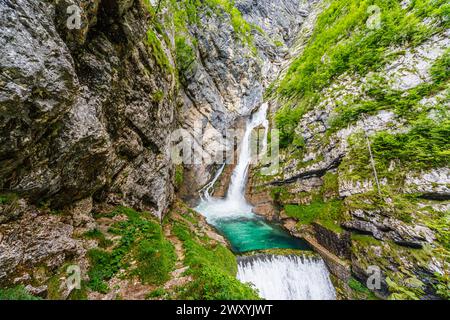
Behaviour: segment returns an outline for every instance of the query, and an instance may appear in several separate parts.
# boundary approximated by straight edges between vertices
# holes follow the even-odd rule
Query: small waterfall
[[[334,300],[336,297],[334,288],[330,280],[328,271],[323,260],[306,257],[294,256],[258,256],[252,259],[244,259],[239,262],[238,274],[238,278],[241,282],[253,284],[262,298],[270,300]]]
[[[211,200],[212,196],[211,193],[213,190],[215,184],[220,177],[225,168],[225,164],[223,164],[214,177],[212,181],[207,184],[200,192],[201,197],[203,201],[207,201]]]

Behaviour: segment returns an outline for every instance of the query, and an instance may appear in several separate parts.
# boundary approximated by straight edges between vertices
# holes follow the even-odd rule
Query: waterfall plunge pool
[[[269,222],[262,218],[255,216],[215,220],[214,225],[229,241],[234,252],[238,254],[253,251],[257,251],[269,249],[289,249],[310,250],[309,246],[304,240],[293,237],[284,230],[281,226]]]

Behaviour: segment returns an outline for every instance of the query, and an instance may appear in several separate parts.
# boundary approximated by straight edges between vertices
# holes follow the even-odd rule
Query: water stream
[[[253,208],[245,199],[245,190],[248,171],[252,158],[251,145],[251,136],[253,129],[263,125],[265,129],[265,138],[262,145],[264,150],[267,143],[268,122],[266,118],[268,108],[268,104],[263,104],[258,111],[248,120],[244,136],[240,147],[238,163],[233,172],[228,192],[225,199],[218,199],[211,196],[211,192],[215,183],[219,178],[224,168],[222,167],[211,182],[202,191],[202,200],[196,210],[204,215],[210,224],[214,225],[230,242],[233,250],[237,253],[269,249],[292,249],[309,250],[309,247],[305,241],[293,237],[277,224],[269,222],[251,212]],[[239,265],[238,280],[251,283],[259,290],[261,297],[268,299],[282,300],[325,299],[335,299],[335,293],[330,281],[328,272],[322,260],[318,259],[306,259],[294,256],[257,256],[250,259],[239,259]]]

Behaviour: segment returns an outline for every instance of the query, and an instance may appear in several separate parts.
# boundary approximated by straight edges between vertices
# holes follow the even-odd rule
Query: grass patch
[[[341,218],[343,208],[342,207],[342,200],[335,200],[324,202],[321,200],[315,200],[309,205],[285,205],[284,209],[286,214],[290,217],[298,219],[300,224],[310,224],[313,222],[317,222],[324,226],[336,231],[340,232],[342,230],[336,222]]]
[[[108,232],[120,236],[119,242],[109,251],[98,249],[94,249],[89,251],[88,255],[91,262],[91,268],[88,273],[90,279],[88,285],[90,289],[98,292],[105,293],[109,291],[106,281],[110,279],[122,269],[127,270],[126,276],[138,276],[143,283],[159,285],[168,280],[175,264],[176,256],[173,246],[164,238],[161,226],[148,213],[139,213],[129,208],[119,207],[111,215],[125,214],[129,220],[116,223]],[[130,270],[130,264],[131,260],[137,261],[137,265],[134,269]]]
[[[15,287],[9,288],[0,288],[0,300],[41,300],[41,298],[33,296],[26,291],[24,286],[20,285]]]
[[[98,243],[99,247],[103,248],[107,248],[113,244],[111,240],[106,239],[105,235],[100,231],[97,229],[93,229],[95,230],[91,230],[85,233],[83,236],[88,239],[93,239],[98,241]]]
[[[198,238],[190,231],[189,227],[177,221],[174,226],[173,230],[175,235],[182,241],[186,252],[185,262],[190,268],[187,272],[194,277],[194,280],[181,290],[178,294],[178,298],[192,300],[240,300],[259,299],[258,295],[250,286],[242,284],[236,279],[237,267],[236,259],[232,252],[222,245],[211,245],[207,240]]]

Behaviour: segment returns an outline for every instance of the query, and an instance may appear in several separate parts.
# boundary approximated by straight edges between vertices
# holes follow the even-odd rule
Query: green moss
[[[183,165],[177,165],[175,169],[175,186],[178,190],[183,184],[184,180],[184,169]]]
[[[365,246],[378,246],[382,245],[381,241],[380,241],[376,239],[371,236],[367,235],[357,234],[353,233],[351,236],[352,241],[355,241],[359,243],[357,244],[361,244]]]
[[[164,92],[163,90],[159,90],[155,92],[152,97],[153,101],[154,101],[158,103],[162,102],[165,96]]]
[[[154,30],[150,28],[147,32],[147,43],[152,50],[152,54],[155,59],[156,62],[160,68],[164,71],[171,71],[172,67],[166,54],[164,50],[161,42],[157,35],[157,34]]]
[[[323,179],[322,194],[327,194],[338,195],[339,191],[339,187],[338,174],[336,173],[328,172],[324,175]]]
[[[290,196],[290,194],[286,187],[282,186],[278,186],[280,187],[274,187],[270,189],[270,193],[273,200],[277,203],[283,202],[287,200]]]
[[[0,288],[0,300],[41,300],[41,299],[32,295],[31,295],[26,291],[24,286],[20,285],[15,287],[9,288]]]
[[[11,193],[3,193],[5,194],[0,194],[0,205],[6,205],[11,204],[16,201],[18,200],[18,198],[17,194]]]
[[[324,202],[321,200],[315,200],[309,205],[284,205],[285,212],[288,216],[293,218],[298,219],[300,224],[309,224],[313,222],[317,222],[321,224],[326,227],[339,232],[343,230],[340,227],[337,222],[341,219],[343,209],[342,208],[342,200],[333,200],[328,202]]]

